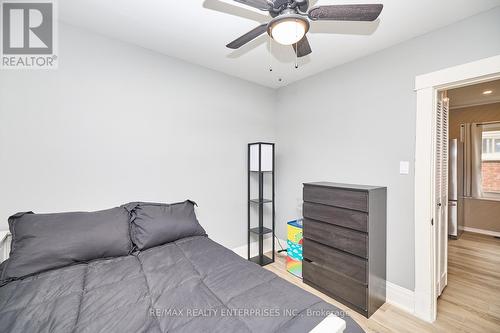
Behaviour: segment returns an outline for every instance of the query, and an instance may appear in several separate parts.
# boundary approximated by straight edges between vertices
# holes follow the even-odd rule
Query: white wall
[[[246,243],[246,144],[255,140],[273,140],[272,112],[274,105],[274,91],[200,67],[192,65],[136,47],[60,24],[60,68],[55,71],[0,71],[0,229],[7,229],[7,216],[18,211],[53,212],[73,210],[95,210],[111,207],[135,200],[170,202],[191,198],[199,204],[198,217],[211,237],[229,247],[235,247]]]
[[[211,237],[230,248],[246,244],[246,143],[258,140],[277,141],[277,224],[281,238],[285,238],[285,222],[300,215],[302,182],[323,180],[388,186],[388,280],[408,289],[414,289],[413,167],[409,175],[398,175],[399,160],[414,160],[416,99],[413,90],[416,75],[490,56],[500,53],[500,12],[499,8],[315,76],[282,89],[275,91],[65,25],[60,26],[60,65],[58,71],[0,71],[0,229],[5,229],[7,216],[18,211],[48,212],[103,209],[134,200],[145,200],[169,202],[191,198],[199,203],[198,215]]]
[[[277,153],[278,191],[277,195],[279,236],[286,234],[283,222],[301,215],[299,209],[302,198],[302,182],[322,180],[388,186],[388,241],[387,246],[388,280],[403,287],[414,290],[414,169],[407,175],[399,175],[399,161],[414,161],[415,139],[416,96],[413,90],[416,75],[495,55],[500,53],[500,8],[498,8],[375,54],[328,71],[279,90],[277,102]]]

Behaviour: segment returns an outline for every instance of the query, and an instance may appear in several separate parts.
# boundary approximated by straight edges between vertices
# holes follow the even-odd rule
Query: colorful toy
[[[302,220],[295,220],[287,223],[288,238],[287,241],[287,256],[286,263],[287,271],[298,277],[302,277],[302,267],[303,251],[302,247],[303,241],[303,227]]]

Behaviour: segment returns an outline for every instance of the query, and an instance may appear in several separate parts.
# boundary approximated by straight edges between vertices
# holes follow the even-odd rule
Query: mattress
[[[321,322],[328,314],[333,313],[345,320],[347,324],[345,332],[352,333],[364,332],[359,325],[337,308],[253,263],[245,260],[207,237],[197,235],[126,256],[98,260],[51,270],[8,283],[0,288],[0,332],[239,332],[308,332]]]

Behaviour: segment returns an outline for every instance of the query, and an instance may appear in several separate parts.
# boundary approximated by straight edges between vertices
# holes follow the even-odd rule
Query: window
[[[484,131],[483,134],[483,144],[482,142],[483,150],[483,160],[500,160],[500,131]]]
[[[482,139],[482,164],[481,168],[482,176],[482,189],[485,196],[500,194],[500,129],[497,124],[496,126],[485,126],[483,130]]]

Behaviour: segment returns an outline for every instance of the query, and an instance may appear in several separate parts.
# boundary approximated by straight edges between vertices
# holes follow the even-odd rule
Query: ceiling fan
[[[309,20],[314,21],[324,20],[343,21],[373,21],[377,19],[383,8],[382,4],[329,5],[325,6],[319,6],[309,9],[309,0],[233,0],[239,3],[244,4],[257,9],[268,12],[272,18],[270,22],[262,24],[226,45],[229,49],[237,49],[256,38],[265,32],[273,39],[280,44],[292,46],[298,57],[306,56],[312,52],[311,48],[306,35],[310,26]]]

